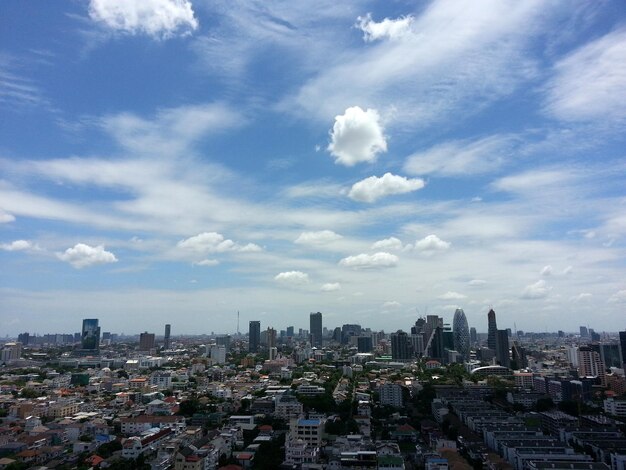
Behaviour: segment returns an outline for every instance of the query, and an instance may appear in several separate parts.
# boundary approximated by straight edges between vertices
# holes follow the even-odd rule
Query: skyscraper
[[[599,353],[589,346],[581,346],[578,350],[578,372],[580,377],[598,377],[602,385],[605,386],[606,382],[605,366]]]
[[[470,337],[467,319],[462,309],[456,309],[453,320],[453,335],[454,349],[462,356],[464,361],[469,361],[470,357]]]
[[[164,343],[163,347],[167,350],[170,349],[171,342],[170,338],[171,330],[171,325],[166,323],[165,328],[164,339]]]
[[[470,327],[470,344],[475,345],[477,342],[477,332],[475,327]]]
[[[249,352],[254,353],[258,352],[260,341],[260,331],[261,327],[260,325],[260,321],[249,321]]]
[[[507,330],[496,330],[496,345],[495,349],[496,357],[496,361],[502,366],[506,367],[510,367],[509,338]]]
[[[392,359],[395,361],[404,361],[412,359],[411,346],[407,333],[401,330],[396,331],[398,332],[391,334],[391,341]]]
[[[140,334],[139,347],[139,351],[149,351],[155,347],[155,335],[156,334],[152,333],[145,332]]]
[[[323,343],[322,334],[323,329],[322,324],[322,313],[319,312],[315,313],[310,313],[310,328],[311,346],[321,348]]]
[[[98,326],[99,320],[97,319],[84,319],[82,324],[81,347],[84,350],[89,350],[96,351],[99,349],[100,337],[100,327]]]
[[[620,331],[619,334],[619,338],[621,353],[622,368],[626,367],[626,331]]]
[[[496,334],[497,330],[496,315],[494,310],[490,309],[488,313],[488,335],[487,344],[489,349],[496,350]]]

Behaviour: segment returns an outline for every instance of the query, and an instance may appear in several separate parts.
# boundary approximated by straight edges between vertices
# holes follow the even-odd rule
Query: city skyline
[[[584,324],[601,331],[619,331],[626,303],[625,133],[626,97],[626,13],[621,2],[460,1],[440,0],[412,4],[381,2],[226,3],[189,0],[153,0],[140,9],[138,2],[100,1],[36,4],[5,1],[0,19],[0,266],[0,334],[14,336],[25,331],[75,331],[82,318],[99,318],[101,324],[122,325],[125,331],[162,333],[164,324],[171,324],[176,335],[205,331],[234,332],[240,310],[242,324],[257,319],[264,326],[307,325],[309,312],[323,312],[325,326],[359,323],[387,331],[408,330],[417,317],[435,314],[451,320],[456,309],[463,309],[469,326],[483,332],[490,307],[498,313],[498,329],[515,328],[527,331],[575,331]]]

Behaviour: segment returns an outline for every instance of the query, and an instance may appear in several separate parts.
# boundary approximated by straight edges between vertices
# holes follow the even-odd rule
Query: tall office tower
[[[166,323],[165,327],[164,338],[164,342],[163,346],[165,350],[169,350],[171,345],[171,325]]]
[[[619,334],[619,338],[621,353],[621,360],[622,364],[621,368],[625,368],[626,366],[626,331],[620,331]]]
[[[511,347],[512,355],[512,363],[514,361],[516,370],[528,368],[528,361],[526,355],[526,351],[517,341],[513,341],[512,348]]]
[[[332,338],[332,339],[334,342],[341,343],[342,335],[342,331],[340,327],[335,327],[333,331]]]
[[[488,313],[488,334],[487,345],[489,349],[496,350],[496,334],[497,330],[496,315],[494,310],[490,309]]]
[[[430,346],[427,350],[427,354],[432,358],[440,361],[444,360],[445,351],[444,342],[444,332],[443,327],[437,326],[433,331],[431,337]]]
[[[600,352],[601,358],[606,368],[610,368],[613,367],[617,368],[621,368],[621,358],[620,347],[619,343],[600,343]]]
[[[156,334],[152,333],[145,332],[140,334],[139,345],[139,351],[149,351],[155,347],[155,335]]]
[[[348,344],[352,336],[361,336],[361,326],[357,324],[343,324],[341,332],[341,344]]]
[[[580,346],[578,350],[578,369],[579,377],[596,377],[600,378],[601,384],[606,386],[605,366],[599,353],[589,346]]]
[[[289,337],[294,337],[294,327],[292,326],[288,326],[286,330],[286,336]]]
[[[369,336],[360,336],[357,338],[357,342],[358,352],[361,353],[368,353],[372,352],[373,348],[373,344],[371,335]]]
[[[462,357],[464,361],[469,361],[470,357],[470,334],[467,319],[462,309],[456,309],[453,319],[453,338],[454,348]]]
[[[318,312],[314,313],[310,313],[310,332],[311,346],[314,347],[321,348],[323,343],[323,338],[322,334],[323,330],[322,325],[322,313]]]
[[[580,326],[579,329],[581,338],[588,338],[589,334],[588,330],[586,326]]]
[[[417,334],[410,334],[410,340],[412,347],[413,354],[417,357],[422,357],[425,351],[425,347],[424,336],[422,332]]]
[[[412,356],[411,345],[407,333],[401,330],[396,331],[398,332],[391,334],[391,343],[392,359],[395,361],[406,361],[412,359],[413,355]]]
[[[510,367],[509,338],[507,330],[496,330],[496,345],[495,349],[496,357],[496,361],[502,366],[506,367]]]
[[[599,342],[601,338],[600,334],[595,332],[592,328],[588,329],[590,339],[594,342]]]
[[[90,350],[95,351],[99,349],[100,337],[100,328],[98,325],[99,322],[98,319],[84,319],[82,325],[81,348],[84,350]]]
[[[254,353],[258,352],[260,341],[260,321],[249,321],[249,352]]]
[[[477,331],[475,327],[470,327],[470,344],[475,345],[477,342]]]
[[[267,337],[267,343],[268,351],[271,351],[272,348],[276,348],[276,331],[273,327],[268,327],[266,331]]]
[[[425,319],[420,317],[416,320],[415,325],[411,327],[411,334],[417,334],[424,333],[424,327],[426,323]]]

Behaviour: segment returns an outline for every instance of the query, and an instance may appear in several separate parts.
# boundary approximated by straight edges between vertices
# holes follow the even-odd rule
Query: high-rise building
[[[395,361],[405,361],[409,360],[413,357],[411,348],[411,344],[408,337],[407,333],[401,330],[396,331],[398,332],[391,334],[391,345],[392,359]]]
[[[358,352],[361,353],[368,353],[372,352],[373,348],[373,344],[371,335],[369,336],[360,336],[357,338],[357,342]]]
[[[600,343],[600,352],[601,358],[606,368],[610,368],[613,367],[617,368],[621,368],[621,358],[620,345],[617,343]]]
[[[516,370],[528,368],[528,362],[525,349],[516,341],[513,341],[511,350],[512,354],[512,362],[514,362]]]
[[[341,344],[350,344],[350,338],[354,336],[361,336],[361,326],[357,324],[343,324],[341,331]]]
[[[510,367],[509,337],[507,330],[496,330],[496,344],[495,348],[496,360],[501,366],[506,367]]]
[[[478,337],[477,336],[477,331],[475,327],[470,327],[470,344],[475,345],[477,342]]]
[[[578,350],[578,372],[580,377],[598,377],[600,380],[602,385],[606,385],[605,366],[601,358],[600,354],[591,347],[587,345],[588,346],[580,346]]]
[[[267,343],[268,351],[272,351],[272,348],[276,348],[276,331],[274,328],[270,327],[266,330],[267,339]]]
[[[620,331],[619,334],[619,338],[621,354],[622,368],[626,368],[626,331]]]
[[[580,326],[579,329],[581,338],[588,338],[589,336],[588,328],[585,326]]]
[[[258,352],[260,341],[260,321],[253,321],[255,320],[249,322],[249,352],[254,353]]]
[[[145,332],[140,334],[139,345],[139,351],[149,351],[155,348],[155,335],[156,334],[152,333]]]
[[[81,349],[85,350],[89,350],[96,351],[99,349],[100,339],[100,327],[98,326],[99,320],[97,319],[83,319],[82,327],[81,344]]]
[[[454,348],[462,357],[464,361],[469,361],[470,357],[470,336],[467,319],[462,309],[456,309],[453,320],[453,338]]]
[[[25,346],[29,344],[29,342],[30,336],[28,332],[26,332],[18,335],[18,342],[23,343],[21,344]]]
[[[163,346],[165,350],[169,350],[171,346],[171,325],[166,323],[165,327],[164,338],[164,342]]]
[[[496,350],[496,336],[497,328],[496,315],[494,310],[490,309],[488,313],[488,334],[487,345],[489,349]]]
[[[322,319],[322,313],[318,312],[314,313],[310,313],[310,328],[311,346],[314,347],[321,348],[323,343],[323,339],[322,332],[323,334]]]
[[[294,326],[288,326],[286,330],[286,336],[291,338],[294,337]]]

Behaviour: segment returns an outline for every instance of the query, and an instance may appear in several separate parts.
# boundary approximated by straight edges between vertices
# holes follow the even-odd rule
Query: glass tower
[[[462,356],[464,361],[469,361],[470,357],[470,334],[467,319],[462,309],[456,309],[453,320],[453,327],[454,349]]]

